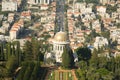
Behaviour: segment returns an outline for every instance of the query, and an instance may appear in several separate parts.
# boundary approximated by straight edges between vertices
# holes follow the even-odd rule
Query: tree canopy
[[[78,60],[80,61],[81,60],[87,61],[90,60],[91,56],[91,50],[86,47],[80,47],[76,49],[76,52],[78,56]]]

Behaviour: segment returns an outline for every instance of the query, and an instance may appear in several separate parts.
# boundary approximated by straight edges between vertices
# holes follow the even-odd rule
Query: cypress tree
[[[36,64],[31,75],[30,80],[35,80],[33,79],[37,80],[38,75],[37,77],[38,74],[39,66]]]
[[[22,62],[21,61],[21,55],[20,44],[21,43],[17,42],[16,53],[16,55],[18,59],[18,63]]]
[[[4,53],[3,43],[1,43],[0,46],[0,60],[4,60],[4,56],[5,58]]]
[[[62,64],[63,68],[67,68],[65,69],[72,68],[74,65],[74,59],[72,51],[70,48],[65,47],[64,51],[62,55]]]
[[[17,80],[23,80],[25,72],[28,66],[28,62],[23,62],[22,65],[22,67],[17,77]]]
[[[16,57],[15,50],[15,45],[13,43],[12,48],[12,55],[15,55]]]
[[[6,46],[6,48],[7,60],[11,55],[11,43],[9,41]]]
[[[32,72],[34,68],[34,62],[29,62],[29,64],[25,72],[23,80],[30,80],[30,77]]]
[[[8,75],[10,76],[13,75],[13,74],[15,70],[18,66],[17,59],[13,54],[8,60],[6,64],[6,67],[8,71]]]
[[[30,41],[27,41],[24,46],[23,51],[25,58],[26,61],[33,60],[32,49],[32,45]]]
[[[62,56],[62,64],[63,68],[69,68],[70,64],[69,66],[70,62],[68,61],[70,61],[68,56],[67,49],[65,48],[63,53]]]
[[[37,41],[34,37],[32,40],[32,51],[33,59],[36,60],[39,52],[39,50],[38,39]]]
[[[1,49],[1,45],[0,47],[0,60],[2,60],[2,56]]]
[[[69,51],[68,52],[70,59],[70,63],[71,67],[74,67],[75,63],[74,62],[74,58],[72,49],[69,47]]]

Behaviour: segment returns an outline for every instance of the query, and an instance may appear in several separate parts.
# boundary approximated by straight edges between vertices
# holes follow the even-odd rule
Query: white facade
[[[99,21],[100,20],[96,20],[92,22],[92,29],[95,29],[97,33],[101,32],[101,25]]]
[[[86,15],[85,13],[83,17],[81,14],[82,22],[87,22],[92,20],[96,18],[95,14],[93,13],[87,13]]]
[[[106,7],[104,6],[98,6],[96,7],[98,12],[101,13],[106,13]]]
[[[10,23],[12,23],[14,20],[14,15],[16,14],[12,13],[10,13],[9,12],[7,21]]]
[[[47,10],[49,6],[47,5],[41,5],[40,9],[43,10]]]
[[[2,11],[17,11],[17,2],[13,1],[2,1]]]
[[[100,0],[100,3],[105,4],[111,1],[109,0]]]
[[[27,21],[31,20],[31,11],[23,11],[20,16],[20,18]]]
[[[6,21],[5,21],[2,23],[2,27],[6,30],[4,31],[8,31],[10,27],[10,23]]]
[[[54,41],[53,44],[53,51],[55,54],[56,62],[60,62],[61,64],[62,60],[62,56],[65,46],[69,44],[69,42],[61,42],[61,43]]]
[[[92,8],[84,8],[86,9],[82,8],[81,11],[82,14],[92,13]]]
[[[28,0],[28,4],[49,4],[54,0]]]
[[[107,38],[101,37],[96,37],[94,44],[94,46],[97,50],[99,48],[108,46],[108,42]]]
[[[46,57],[44,58],[48,58],[48,56],[55,59],[56,62],[61,63],[62,61],[62,54],[65,47],[66,46],[70,45],[69,44],[69,40],[67,34],[64,32],[61,31],[57,33],[56,34],[54,37],[53,42],[52,40],[53,45],[53,49],[50,55],[50,53],[46,53],[44,56]]]
[[[10,35],[10,39],[12,40],[17,39],[19,35],[22,31],[24,26],[23,20],[19,20],[18,22],[14,23],[9,33]]]
[[[13,30],[9,32],[10,34],[10,38],[11,40],[16,39],[18,34],[16,33],[19,33],[15,30]]]
[[[118,44],[120,44],[120,29],[115,29],[117,30],[111,30],[110,35],[111,40],[112,38],[112,41],[117,41]]]
[[[75,3],[74,5],[74,9],[78,10],[81,9],[85,9],[86,7],[86,3]]]
[[[5,41],[5,36],[4,35],[0,35],[0,41]]]

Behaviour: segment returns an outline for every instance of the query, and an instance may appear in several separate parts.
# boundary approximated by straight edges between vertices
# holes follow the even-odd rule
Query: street
[[[64,23],[65,25],[64,16],[65,16],[64,13],[64,9],[65,1],[63,0],[56,0],[56,6],[57,4],[56,11],[56,24],[57,24],[55,29],[56,31],[54,32],[65,31],[65,27],[64,29],[65,26]]]

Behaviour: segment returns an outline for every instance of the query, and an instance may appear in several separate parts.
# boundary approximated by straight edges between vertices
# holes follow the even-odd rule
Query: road
[[[56,21],[56,26],[55,30],[57,30],[54,32],[65,31],[65,24],[64,26],[65,22],[65,19],[64,21],[65,17],[64,12],[65,1],[63,0],[56,0],[56,7],[57,5],[56,10],[56,18],[55,23]]]

